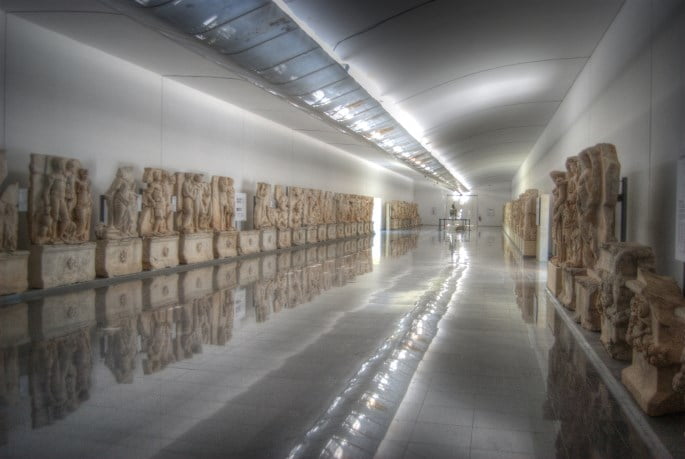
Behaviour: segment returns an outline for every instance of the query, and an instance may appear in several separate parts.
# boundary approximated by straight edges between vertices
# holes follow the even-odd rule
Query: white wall
[[[80,159],[90,171],[94,193],[100,195],[109,185],[118,166],[136,165],[139,178],[145,166],[161,167],[179,171],[197,171],[234,177],[237,191],[248,192],[248,204],[258,181],[369,195],[388,200],[413,200],[414,181],[222,101],[14,16],[7,15],[6,52],[4,92],[6,96],[4,132],[11,178],[27,186],[29,156],[30,152],[68,156]]]
[[[473,196],[470,201],[472,208],[472,224],[476,224],[477,215],[481,217],[480,226],[502,226],[503,212],[503,206],[510,198],[511,193],[507,183],[505,188],[499,187],[483,189],[475,189],[470,192]],[[438,218],[448,217],[446,209],[451,205],[453,193],[435,185],[416,184],[415,189],[414,201],[418,203],[421,220],[423,225],[438,225]],[[494,215],[488,215],[488,209],[494,209]]]
[[[682,264],[674,260],[674,248],[676,161],[685,151],[685,2],[677,0],[627,0],[558,110],[513,180],[512,191],[513,197],[528,188],[536,188],[549,193],[553,187],[548,174],[552,170],[564,170],[565,158],[576,154],[586,147],[601,142],[613,143],[617,148],[622,168],[621,175],[627,177],[629,184],[628,203],[627,238],[653,247],[657,256],[659,272],[682,280]]]

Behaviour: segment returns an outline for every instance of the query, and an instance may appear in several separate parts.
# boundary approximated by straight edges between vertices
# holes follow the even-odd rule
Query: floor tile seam
[[[673,457],[648,422],[644,419],[644,415],[626,389],[616,380],[611,371],[604,363],[578,328],[578,324],[572,319],[556,297],[546,288],[545,293],[554,306],[566,326],[608,389],[618,403],[620,408],[650,451],[657,457],[664,458]]]

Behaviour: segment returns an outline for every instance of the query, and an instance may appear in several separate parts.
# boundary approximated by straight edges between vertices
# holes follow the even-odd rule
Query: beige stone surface
[[[17,183],[10,184],[2,191],[2,180],[0,180],[0,189],[2,192],[0,195],[0,253],[13,252],[17,250],[18,214],[18,208],[17,204],[19,187]],[[5,152],[0,152],[2,155]]]
[[[230,232],[234,231],[235,197],[234,182],[232,178],[221,176],[213,176],[211,180],[211,228],[216,232]],[[223,256],[217,256],[217,258],[223,258]]]
[[[317,247],[311,247],[307,249],[306,250],[306,259],[305,264],[307,265],[318,262],[318,254]]]
[[[627,281],[636,279],[639,269],[652,272],[655,268],[655,257],[652,248],[635,243],[625,242],[604,243],[600,250],[600,254],[596,269],[601,280],[600,293],[598,299],[598,307],[601,312],[601,342],[612,358],[620,360],[631,360],[632,350],[625,337],[630,318],[630,303],[635,293],[626,286]]]
[[[293,231],[289,228],[284,229],[279,229],[277,233],[277,247],[280,249],[284,248],[288,248],[292,246],[292,235]]]
[[[213,249],[215,258],[223,258],[234,257],[238,255],[238,231],[234,230],[228,231],[214,232]]]
[[[303,267],[306,263],[306,249],[300,249],[302,250],[297,250],[293,252],[292,253],[292,266],[295,267]]]
[[[250,254],[259,253],[260,249],[260,230],[251,230],[249,231],[239,231],[238,236],[238,251],[239,255],[246,255]]]
[[[264,252],[272,251],[277,249],[277,230],[274,228],[268,228],[260,231],[259,238],[259,246],[261,251]]]
[[[271,185],[263,182],[258,182],[256,191],[253,217],[253,225],[255,229],[264,229],[274,227],[273,223],[270,219],[270,213],[272,213],[270,203],[272,198],[271,193]]]
[[[648,415],[655,416],[685,410],[685,401],[682,391],[685,387],[681,362],[685,340],[685,301],[676,282],[671,278],[660,276],[639,268],[637,278],[627,282],[627,286],[634,294],[630,304],[630,317],[625,340],[633,347],[632,364],[622,372],[622,381],[634,397],[640,406]]]
[[[150,309],[154,309],[174,305],[179,302],[179,274],[175,273],[167,275],[158,275],[144,280],[143,287],[144,305]]]
[[[217,290],[233,288],[237,286],[237,265],[236,261],[231,263],[223,263],[216,266],[214,270],[214,289]]]
[[[307,240],[307,232],[305,228],[298,228],[292,230],[292,244],[295,246],[301,246],[306,244]]]
[[[0,252],[0,295],[5,295],[13,293],[19,293],[25,291],[28,287],[28,277],[29,255],[29,251],[17,251],[10,253],[4,252]]]
[[[337,238],[337,226],[335,223],[331,223],[327,225],[326,235],[326,239],[329,240],[333,240]]]
[[[310,226],[305,230],[307,230],[306,241],[307,244],[314,244],[318,242],[318,227],[316,226]]]
[[[562,269],[556,263],[553,259],[548,262],[547,267],[547,286],[550,291],[555,297],[559,297],[561,293],[562,289]]]
[[[31,246],[29,258],[29,286],[33,288],[47,288],[87,281],[95,278],[95,242],[69,245],[35,245]]]
[[[290,270],[292,263],[292,254],[289,250],[288,252],[279,253],[277,256],[277,268],[279,272],[286,271]]]
[[[32,244],[77,244],[89,241],[92,209],[92,200],[91,187],[87,169],[83,168],[78,160],[64,157],[31,154],[28,219],[29,235]]]
[[[175,234],[174,227],[174,213],[172,207],[172,198],[176,182],[176,177],[168,171],[156,168],[145,168],[143,175],[143,182],[146,186],[142,194],[142,208],[139,215],[138,228],[139,234],[144,237],[157,236],[167,236]]]
[[[255,282],[259,279],[260,266],[258,258],[254,258],[241,261],[238,266],[238,281],[240,286],[245,286]]]
[[[177,266],[179,263],[179,237],[175,235],[168,236],[148,237],[143,238],[143,270],[151,270]]]
[[[337,254],[336,247],[337,249],[337,244],[331,244],[326,246],[326,257],[329,258],[336,258]]]
[[[286,192],[286,188],[282,185],[276,185],[274,188],[274,198],[276,207],[271,210],[272,215],[270,219],[275,227],[280,231],[284,231],[289,229],[290,221],[290,217],[289,212],[290,202],[288,194]]]
[[[304,221],[306,204],[304,196],[304,190],[299,187],[290,187],[288,191],[289,201],[289,226],[294,230],[298,229],[302,226],[307,224]]]
[[[391,229],[402,229],[415,227],[421,225],[418,209],[418,204],[404,201],[389,201],[387,208],[391,222]],[[368,197],[367,200],[363,205],[364,209],[363,214],[367,216],[363,221],[371,221],[372,205],[373,199],[368,200]]]
[[[364,235],[365,233],[365,225],[363,222],[359,222],[357,225],[357,234],[360,235]]]
[[[189,264],[207,261],[214,259],[214,233],[208,232],[198,232],[194,233],[181,233],[179,239],[179,260],[180,264]]]
[[[592,276],[577,276],[574,278],[575,284],[575,297],[576,309],[581,326],[586,329],[592,331],[600,331],[601,325],[600,311],[598,307],[598,298],[600,286],[600,280]]]
[[[357,228],[356,224],[354,223],[347,223],[345,226],[345,237],[351,237],[356,236]]]
[[[319,242],[323,242],[327,240],[327,225],[323,224],[319,225],[318,224],[317,234],[317,238]]]
[[[346,231],[345,233],[346,225],[343,223],[338,223],[336,226],[336,239],[341,239],[346,237]]]
[[[260,265],[261,279],[271,279],[276,276],[277,268],[277,256],[275,254],[262,257],[260,261]]]
[[[211,228],[213,219],[212,212],[212,189],[211,185],[203,174],[186,172],[186,173],[177,172],[175,175],[174,194],[177,200],[176,223],[176,227],[179,232],[183,234],[187,234],[199,232],[209,232]]]
[[[97,277],[112,277],[136,273],[142,271],[143,250],[143,242],[141,238],[130,238],[126,239],[106,239],[98,240],[96,244],[96,253],[95,266]]]
[[[96,229],[96,234],[98,239],[109,239],[138,238],[138,227],[137,188],[134,175],[134,171],[132,167],[120,167],[117,171],[115,178],[104,195],[107,212],[107,217],[106,224],[99,224]]]
[[[578,268],[564,267],[562,270],[562,292],[559,300],[568,310],[576,311],[575,286],[575,276],[585,276],[587,271],[583,268]]]

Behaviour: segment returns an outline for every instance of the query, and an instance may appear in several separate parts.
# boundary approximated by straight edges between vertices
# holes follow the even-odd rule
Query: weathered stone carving
[[[559,265],[565,261],[566,257],[565,245],[563,243],[563,229],[564,225],[563,218],[564,211],[567,195],[567,184],[566,173],[561,171],[552,171],[550,175],[555,184],[553,195],[552,228],[553,254],[552,260],[555,264]]]
[[[273,227],[273,223],[269,217],[270,211],[271,189],[271,185],[266,183],[259,182],[257,184],[257,188],[255,196],[255,200],[253,218],[255,229],[264,229]]]
[[[297,187],[289,187],[289,193],[290,215],[289,217],[291,229],[299,229],[303,225],[305,208],[304,195],[304,189]]]
[[[272,220],[275,227],[279,230],[286,230],[289,226],[289,198],[283,185],[276,185],[274,188],[274,196],[276,207],[273,211],[273,218]]]
[[[90,235],[90,224],[92,208],[92,200],[87,170],[82,168],[79,160],[53,156],[31,154],[29,201],[29,214],[28,218],[30,239],[33,244],[74,244],[88,242]]]
[[[172,203],[171,199],[173,195],[174,186],[176,181],[175,177],[171,174],[161,169],[149,168],[145,168],[143,176],[143,182],[147,185],[142,196],[142,210],[139,217],[139,232],[142,237],[173,235],[174,233]]]
[[[28,252],[17,250],[18,210],[17,204],[18,200],[19,187],[17,183],[11,183],[0,193],[0,295],[24,291],[28,286],[27,278],[28,264]],[[0,149],[0,188],[7,175],[5,152]]]
[[[404,201],[390,201],[388,205],[388,210],[390,214],[390,229],[403,229],[415,227],[421,225],[418,210],[418,204]],[[369,211],[369,206],[368,203],[362,213],[368,215]]]
[[[163,308],[151,311],[143,312],[138,318],[137,328],[141,339],[141,351],[145,353],[142,363],[143,370],[145,374],[152,374],[162,370],[169,364],[176,361],[173,339],[175,324],[173,319],[175,307]]]
[[[138,218],[136,185],[132,167],[120,167],[117,172],[114,180],[107,191],[104,195],[107,206],[107,224],[99,226],[96,231],[97,237],[101,239],[120,239],[138,236],[137,222]]]
[[[212,196],[210,184],[204,180],[204,175],[197,173],[176,173],[175,186],[175,194],[177,198],[177,227],[182,234],[187,234],[199,232],[206,232],[210,230],[212,218],[211,211],[211,198]]]
[[[647,271],[639,270],[637,279],[628,281],[627,286],[634,294],[630,304],[630,318],[625,340],[633,347],[632,364],[623,370],[621,379],[636,400],[639,406],[649,415],[654,416],[685,410],[685,400],[681,394],[673,390],[674,377],[677,388],[681,388],[678,383],[683,377],[679,374],[681,357],[685,343],[685,301],[676,282],[670,278],[656,275]]]
[[[523,256],[535,256],[537,251],[537,203],[539,194],[537,189],[529,189],[522,193],[517,199],[506,204],[504,210],[504,231],[514,243],[515,246],[522,252]]]
[[[211,194],[212,198],[211,205],[211,227],[215,232],[229,231],[234,229],[234,224],[233,220],[235,213],[235,192],[233,184],[233,179],[229,177],[217,176],[213,176],[211,183]]]

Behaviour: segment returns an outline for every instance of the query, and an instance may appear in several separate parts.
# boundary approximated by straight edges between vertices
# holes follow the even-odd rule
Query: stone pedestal
[[[156,276],[144,280],[143,291],[143,303],[146,308],[153,309],[178,304],[178,284],[179,276],[176,272],[165,276]]]
[[[577,276],[582,276],[586,275],[586,270],[583,268],[574,268],[562,267],[562,292],[559,299],[563,306],[570,310],[576,311],[575,292],[575,282],[574,278]]]
[[[529,241],[531,240],[525,240],[521,239],[520,246],[523,256],[528,257],[537,257],[537,240]]]
[[[346,237],[345,228],[346,228],[346,224],[342,223],[338,223],[336,226],[337,239],[341,239]]]
[[[650,416],[658,416],[685,410],[685,399],[682,393],[675,392],[672,386],[674,377],[680,369],[680,364],[656,367],[648,363],[641,352],[633,352],[632,365],[622,370],[621,377],[622,382],[633,396],[640,407]]]
[[[327,240],[333,240],[337,238],[337,225],[335,224],[329,224],[328,223],[326,233],[327,231]]]
[[[357,235],[362,235],[366,234],[365,228],[365,224],[362,222],[358,222],[357,225]]]
[[[306,230],[303,228],[299,228],[297,229],[293,229],[292,232],[292,244],[295,246],[301,246],[306,244]]]
[[[113,277],[141,272],[143,268],[143,242],[141,238],[128,238],[117,240],[101,240],[97,241],[95,266],[97,277]]]
[[[277,249],[277,230],[274,228],[270,228],[261,230],[260,235],[260,251],[265,252],[272,251]]]
[[[327,240],[327,233],[328,235],[327,229],[327,225],[319,225],[318,228],[318,240],[319,242],[323,242]]]
[[[238,279],[239,285],[243,287],[259,280],[259,260],[260,259],[256,258],[241,261],[238,268]]]
[[[95,279],[95,243],[85,243],[76,245],[47,245],[41,246],[37,245],[31,246],[29,258],[29,286],[33,288],[47,288],[87,281]]]
[[[549,260],[547,264],[547,286],[553,296],[558,298],[560,296],[562,289],[562,268],[553,261]]]
[[[16,251],[12,253],[0,253],[0,295],[23,292],[28,288],[28,273],[29,251]]]
[[[238,256],[238,231],[232,230],[234,231],[215,232],[214,235],[213,249],[215,258],[226,258]]]
[[[601,327],[601,321],[600,312],[597,306],[598,295],[600,284],[599,280],[590,276],[575,276],[575,297],[577,317],[582,327],[591,331],[600,331]]]
[[[225,263],[216,266],[214,270],[214,290],[220,290],[234,288],[237,284],[237,263],[233,262],[234,263]]]
[[[179,250],[179,237],[176,235],[168,236],[143,238],[143,270],[152,270],[177,266],[179,263],[178,248]]]
[[[290,229],[277,230],[277,247],[280,249],[284,248],[288,248],[292,246],[292,230]]]
[[[179,240],[179,260],[180,264],[189,264],[198,263],[214,259],[214,237],[213,233],[207,232],[192,233],[181,234]]]
[[[373,222],[367,222],[365,228],[365,233],[371,235],[369,234],[373,234]]]
[[[250,254],[259,253],[260,249],[260,230],[251,230],[249,231],[240,231],[238,234],[238,251],[239,255],[246,255]]]
[[[318,227],[316,226],[310,226],[306,228],[307,235],[306,233],[306,240],[307,244],[314,244],[318,242]]]
[[[357,227],[355,223],[347,223],[345,226],[345,237],[352,237],[356,235]]]
[[[276,276],[277,268],[277,257],[275,254],[267,256],[261,258],[261,267],[260,271],[261,275],[260,280],[267,280],[272,279]]]

